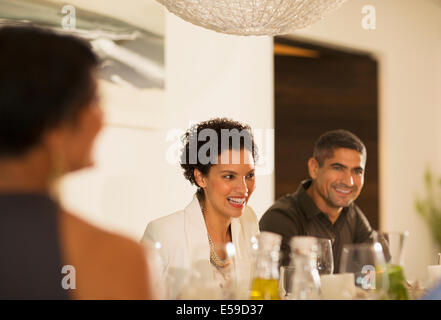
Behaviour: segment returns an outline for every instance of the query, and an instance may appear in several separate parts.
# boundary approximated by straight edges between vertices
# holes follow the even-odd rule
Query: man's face
[[[347,207],[357,198],[360,193],[364,183],[364,176],[365,160],[361,153],[355,150],[343,148],[338,148],[334,150],[332,157],[325,159],[321,167],[319,165],[316,159],[311,158],[308,163],[309,170],[311,177],[314,181],[316,189],[319,195],[326,203],[329,207],[336,208]]]

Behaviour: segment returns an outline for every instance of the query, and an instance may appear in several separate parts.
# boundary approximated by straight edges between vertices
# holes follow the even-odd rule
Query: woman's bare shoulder
[[[78,268],[77,273],[81,272],[84,280],[89,278],[89,283],[95,283],[96,293],[91,286],[82,292],[87,292],[86,296],[103,297],[107,299],[133,297],[133,299],[142,299],[148,297],[147,289],[147,263],[145,249],[138,243],[124,236],[104,230],[89,223],[72,213],[64,211],[60,214],[61,236],[66,261]],[[111,279],[112,286],[107,285]]]
[[[115,245],[115,249],[121,248],[122,249],[130,249],[130,247],[138,247],[137,243],[129,238],[103,229],[92,224],[70,212],[65,211],[60,214],[60,218],[63,231],[68,235],[74,237],[76,241],[86,243],[90,246],[104,246]]]

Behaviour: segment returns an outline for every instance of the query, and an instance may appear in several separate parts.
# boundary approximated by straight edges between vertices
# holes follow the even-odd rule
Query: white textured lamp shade
[[[347,0],[156,0],[166,7],[171,12],[185,20],[199,26],[219,32],[223,33],[239,35],[277,35],[289,33],[294,30],[306,27],[318,21],[337,8]]]

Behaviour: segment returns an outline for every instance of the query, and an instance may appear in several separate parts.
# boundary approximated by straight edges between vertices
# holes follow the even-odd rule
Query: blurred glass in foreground
[[[354,283],[356,288],[353,299],[386,299],[389,286],[389,279],[387,276],[387,268],[384,257],[382,246],[378,243],[371,244],[367,243],[361,244],[348,244],[343,247],[340,269],[340,273],[350,273],[354,274]]]
[[[282,238],[280,235],[269,232],[261,232],[259,236],[257,236],[257,242],[253,243],[258,247],[254,247],[256,254],[255,267],[253,271],[250,298],[253,300],[279,300],[279,268],[278,266],[279,262],[280,246]]]

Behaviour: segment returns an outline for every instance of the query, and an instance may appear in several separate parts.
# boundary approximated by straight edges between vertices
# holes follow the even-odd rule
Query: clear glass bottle
[[[278,287],[279,275],[279,264],[280,246],[282,238],[280,235],[269,232],[261,232],[257,238],[257,242],[254,244],[255,260],[254,268],[252,278],[251,292],[250,296],[251,300],[280,300]]]
[[[387,265],[386,272],[389,279],[388,299],[395,300],[408,300],[409,296],[408,287],[403,268],[403,261],[405,246],[410,232],[404,231],[406,232],[378,232],[374,233],[374,239],[381,244]]]
[[[297,300],[314,300],[321,299],[320,282],[320,277],[317,268],[317,254],[318,248],[317,239],[313,237],[301,236],[292,238],[290,243],[291,249],[291,265],[294,266],[294,273],[292,279],[292,291],[290,299]]]

